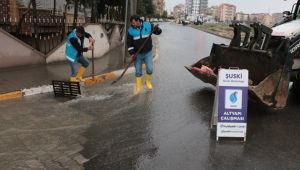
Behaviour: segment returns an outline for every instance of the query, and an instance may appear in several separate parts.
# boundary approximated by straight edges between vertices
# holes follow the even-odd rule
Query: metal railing
[[[68,32],[72,31],[74,28],[72,20],[67,20],[62,17],[48,18],[49,19],[41,18],[36,19],[31,17],[29,18],[25,18],[22,23],[20,28],[19,22],[17,18],[12,19],[12,18],[6,19],[8,18],[0,18],[0,28],[13,35],[22,41],[31,46],[42,53],[47,54],[54,49],[64,41],[66,37]],[[100,19],[95,22],[103,25],[106,30],[108,35],[110,34],[112,29],[114,25],[124,25],[124,22],[102,19]],[[79,26],[85,25],[87,23],[84,21],[88,21],[91,19],[88,18],[84,19],[79,19],[76,21],[76,25]]]

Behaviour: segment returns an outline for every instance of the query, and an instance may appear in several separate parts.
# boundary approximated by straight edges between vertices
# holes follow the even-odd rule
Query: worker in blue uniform
[[[83,76],[84,73],[86,69],[89,65],[89,61],[83,56],[83,52],[87,52],[89,50],[93,50],[95,41],[91,35],[85,31],[84,27],[80,26],[69,33],[66,44],[66,48],[65,55],[70,65],[71,69],[71,76],[70,81],[84,81]],[[88,38],[90,43],[90,47],[84,47],[84,38]],[[77,68],[77,63],[78,63],[82,64],[81,65],[78,70]]]
[[[142,89],[142,66],[144,62],[146,66],[146,70],[145,83],[148,90],[152,90],[151,77],[151,76],[153,72],[153,57],[152,48],[153,46],[151,36],[153,34],[157,35],[161,34],[162,30],[157,26],[152,25],[150,22],[145,21],[141,20],[139,16],[135,15],[133,15],[130,19],[131,25],[128,30],[127,42],[128,50],[129,54],[130,54],[132,59],[135,60],[134,62],[136,73],[135,72],[136,80],[136,93],[140,93]],[[135,53],[140,50],[141,51],[137,54]]]

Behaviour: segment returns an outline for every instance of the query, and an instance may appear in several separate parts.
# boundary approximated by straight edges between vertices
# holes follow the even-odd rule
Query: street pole
[[[95,71],[94,58],[94,49],[92,49],[92,79],[94,80],[95,75]],[[94,45],[93,46],[94,48]]]
[[[125,14],[124,27],[123,31],[124,29],[123,37],[124,35],[123,39],[124,37],[124,49],[123,60],[123,64],[124,66],[126,62],[127,50],[127,40],[126,36],[128,31],[128,12],[129,0],[126,0],[126,5]]]

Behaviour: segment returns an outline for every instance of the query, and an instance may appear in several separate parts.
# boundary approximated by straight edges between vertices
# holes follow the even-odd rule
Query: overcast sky
[[[242,12],[249,13],[269,13],[267,12],[273,13],[277,12],[290,11],[292,7],[293,4],[296,3],[296,0],[285,0],[287,1],[281,0],[208,0],[208,4],[209,6],[216,5],[223,3],[229,3],[233,4],[237,6],[237,12],[244,11]],[[165,0],[166,2],[166,7],[168,11],[168,12],[172,11],[174,6],[180,3],[181,3],[185,4],[185,0]]]

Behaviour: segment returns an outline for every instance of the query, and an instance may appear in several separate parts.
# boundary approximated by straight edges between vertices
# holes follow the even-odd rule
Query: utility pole
[[[125,65],[126,59],[127,54],[128,56],[127,49],[127,39],[126,37],[128,30],[130,22],[129,20],[131,15],[132,15],[136,14],[137,8],[137,0],[126,0],[126,4],[125,17],[124,27],[124,31],[123,36],[124,34],[124,50],[123,61]]]
[[[124,25],[124,30],[123,28],[124,32],[123,34],[124,42],[124,47],[123,62],[123,66],[126,62],[127,50],[127,35],[126,37],[128,30],[128,15],[129,9],[128,11],[129,4],[129,0],[126,0],[125,14]]]

